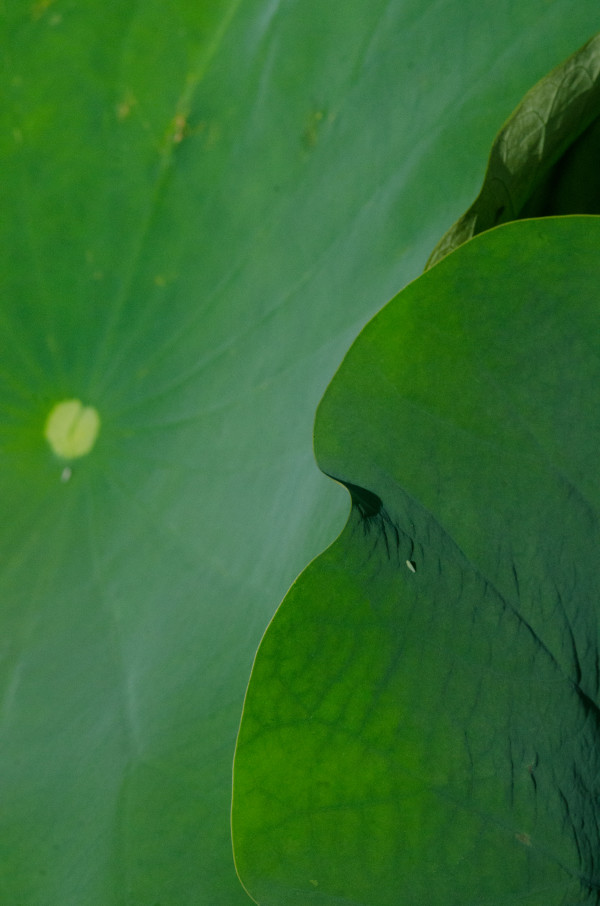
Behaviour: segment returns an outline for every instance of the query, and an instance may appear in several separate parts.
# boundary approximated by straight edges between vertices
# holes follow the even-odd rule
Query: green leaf
[[[393,906],[402,902],[439,906],[559,906],[598,903],[600,734],[598,549],[600,542],[600,486],[597,463],[600,440],[600,335],[597,329],[600,218],[573,217],[515,222],[476,237],[406,288],[363,330],[328,389],[318,411],[314,440],[320,468],[350,488],[354,507],[341,537],[299,577],[275,616],[257,654],[246,699],[235,761],[233,820],[236,861],[244,883],[261,906],[299,903]]]
[[[188,906],[235,906],[248,901],[234,873],[229,825],[232,754],[248,671],[263,629],[299,569],[340,531],[347,508],[345,497],[316,471],[310,450],[314,409],[344,350],[364,322],[423,267],[429,249],[476,190],[482,158],[498,126],[526,89],[597,28],[596,1],[532,0],[465,5],[409,0],[285,0],[149,0],[142,4],[128,0],[36,0],[2,5],[4,95],[1,109],[0,496],[4,517],[0,534],[2,807],[0,811],[0,900],[10,906]],[[55,433],[51,413],[68,401],[77,403]]]
[[[598,159],[600,136],[600,35],[596,35],[531,89],[500,131],[493,144],[482,189],[474,203],[437,244],[427,263],[428,268],[471,237],[483,231],[518,218],[573,213],[600,213],[600,189]]]

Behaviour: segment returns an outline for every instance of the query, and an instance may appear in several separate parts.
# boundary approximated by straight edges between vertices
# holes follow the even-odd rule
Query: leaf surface
[[[2,5],[4,94],[1,115],[0,483],[2,779],[0,900],[12,906],[138,906],[236,906],[247,901],[233,869],[229,824],[232,754],[250,662],[265,625],[298,570],[338,532],[347,511],[345,496],[318,474],[310,452],[314,409],[342,354],[364,321],[422,268],[429,248],[472,196],[481,172],[477,169],[498,125],[530,85],[596,29],[597,3],[536,0],[491,3],[485,22],[478,6],[383,0],[323,3],[318,0],[90,1],[39,0]],[[48,419],[57,403],[78,401],[72,412],[96,411],[100,426],[89,452],[69,459],[55,456],[47,440]],[[62,451],[81,451],[71,418],[61,429]],[[443,80],[430,60],[449,61]]]
[[[596,325],[600,219],[571,217],[515,222],[476,237],[406,288],[367,325],[346,357],[318,409],[314,442],[321,469],[350,487],[354,507],[341,537],[299,577],[273,620],[257,654],[246,700],[235,762],[233,826],[238,869],[251,894],[263,906],[299,903],[393,906],[399,902],[452,906],[569,906],[598,903],[598,819],[600,712],[597,548],[600,542],[600,489],[596,465],[600,434],[596,388],[600,385],[600,345]]]

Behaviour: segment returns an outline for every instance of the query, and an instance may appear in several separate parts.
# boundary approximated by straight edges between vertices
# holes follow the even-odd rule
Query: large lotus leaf
[[[318,411],[314,443],[321,468],[350,488],[354,505],[342,536],[299,577],[275,616],[258,651],[246,699],[235,764],[233,824],[237,866],[250,892],[264,906],[299,903],[395,906],[400,903],[439,906],[560,906],[597,903],[600,889],[600,752],[599,603],[600,487],[597,464],[600,441],[600,340],[598,313],[600,218],[576,217],[514,222],[473,239],[401,292],[361,333],[328,389]]]
[[[345,348],[363,322],[423,266],[431,245],[473,196],[493,134],[530,85],[598,29],[596,0],[508,2],[458,4],[400,0],[228,0],[163,2],[38,0],[2,5],[4,93],[0,117],[1,194],[0,421],[1,476],[2,778],[0,899],[11,906],[138,904],[231,906],[248,901],[235,876],[228,833],[231,760],[246,678],[262,631],[293,576],[343,524],[346,500],[313,466],[310,447],[313,410]],[[59,411],[48,432],[63,459],[53,453],[43,433],[54,405],[73,399],[99,412],[99,431],[90,452],[72,459],[92,441],[81,406]]]

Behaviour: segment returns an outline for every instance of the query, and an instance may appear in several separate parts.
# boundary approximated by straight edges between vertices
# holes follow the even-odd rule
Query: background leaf
[[[257,655],[245,703],[235,764],[233,824],[237,866],[249,890],[260,904],[316,902],[392,906],[399,902],[465,906],[479,904],[545,906],[598,902],[598,801],[600,706],[597,550],[600,539],[600,489],[595,465],[600,434],[595,394],[600,382],[600,343],[595,332],[600,219],[579,217],[523,221],[490,231],[466,244],[404,290],[363,330],[327,391],[318,412],[314,441],[321,468],[350,486],[355,506],[342,536],[298,578],[269,627]]]
[[[2,651],[2,780],[0,900],[27,906],[73,903],[231,906],[248,901],[234,874],[228,828],[232,754],[246,678],[263,629],[296,572],[340,529],[347,507],[345,496],[315,470],[310,450],[313,410],[345,348],[367,318],[422,267],[435,240],[467,204],[482,177],[487,149],[500,124],[530,85],[598,28],[596,3],[501,2],[478,8],[449,3],[288,0],[214,0],[210,3],[46,0],[2,6],[4,86],[0,136],[2,171],[0,346],[1,555]],[[69,463],[55,459],[42,434],[50,409],[63,399],[77,399],[100,413],[100,433],[90,454]]]
[[[600,123],[600,35],[596,35],[531,89],[497,135],[493,143],[482,188],[476,200],[437,244],[427,262],[428,268],[463,242],[482,231],[515,219],[578,213],[598,213],[599,201],[597,165]]]

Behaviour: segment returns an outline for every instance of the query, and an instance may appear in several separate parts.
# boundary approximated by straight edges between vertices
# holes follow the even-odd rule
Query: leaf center
[[[79,399],[71,399],[59,402],[51,409],[45,424],[44,435],[54,453],[61,458],[70,459],[79,457],[88,454],[93,447],[98,436],[100,425],[100,418],[96,408],[89,406],[84,406]]]

